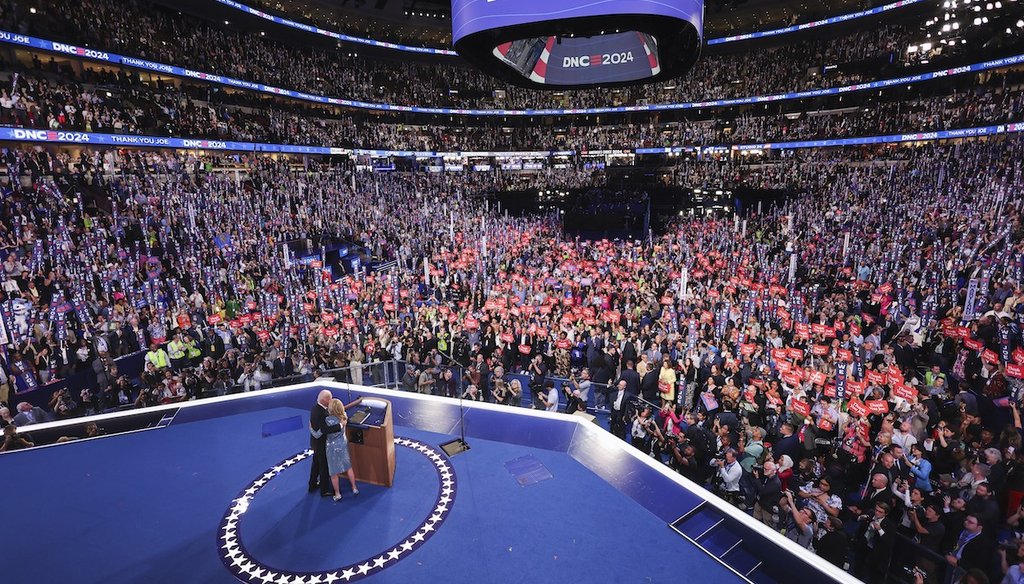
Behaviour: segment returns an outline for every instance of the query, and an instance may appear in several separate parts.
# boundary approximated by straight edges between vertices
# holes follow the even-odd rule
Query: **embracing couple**
[[[346,409],[358,405],[363,399],[359,398],[346,406],[339,400],[334,398],[329,390],[321,390],[311,410],[310,419],[311,446],[313,450],[313,456],[309,482],[309,493],[319,489],[322,497],[332,496],[336,502],[342,499],[339,484],[340,475],[346,473],[354,495],[359,494],[348,449],[348,443],[345,430],[348,420]],[[333,487],[333,493],[328,487]]]

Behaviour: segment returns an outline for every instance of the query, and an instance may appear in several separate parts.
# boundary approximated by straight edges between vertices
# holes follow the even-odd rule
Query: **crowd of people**
[[[681,83],[673,81],[623,89],[556,92],[528,90],[503,83],[453,60],[421,62],[401,55],[393,59],[371,59],[347,49],[331,47],[296,47],[264,36],[241,32],[174,12],[142,0],[126,2],[44,0],[33,14],[27,6],[8,1],[0,5],[0,24],[7,30],[81,44],[102,50],[319,95],[403,105],[513,108],[582,107],[594,104],[617,105],[722,99],[839,86],[872,79],[899,71],[908,45],[918,40],[916,27],[888,25],[859,30],[841,37],[799,41],[750,53],[705,55]]]
[[[672,162],[671,181],[678,186],[786,190],[785,202],[739,216],[682,216],[664,231],[633,242],[566,238],[552,214],[508,217],[479,196],[528,188],[592,188],[591,193],[615,193],[603,174],[575,167],[534,172],[362,173],[349,161],[82,149],[6,148],[0,213],[0,319],[10,342],[0,350],[1,452],[32,446],[31,425],[48,419],[193,399],[342,370],[354,384],[381,383],[382,363],[401,363],[400,387],[412,391],[570,412],[583,407],[607,416],[608,430],[823,557],[873,584],[896,572],[918,582],[1016,582],[1024,565],[1024,381],[1024,138],[1005,136],[985,140],[683,159]],[[877,108],[797,117],[744,114],[723,122],[569,129],[553,143],[551,130],[421,127],[381,124],[367,130],[334,111],[289,108],[272,100],[249,102],[184,85],[146,86],[130,73],[36,65],[10,73],[0,93],[0,123],[41,128],[173,134],[269,141],[420,149],[608,147],[848,136],[1012,121],[1022,112],[1018,72],[1000,73],[946,95],[877,103]],[[493,82],[457,66],[388,65],[303,49],[177,17],[145,2],[51,2],[46,23],[11,1],[0,4],[3,27],[298,89],[401,103],[482,104],[494,97],[453,97],[452,88],[492,93]],[[807,54],[822,64],[902,56],[909,32],[903,27],[881,27],[826,42],[806,41],[751,55],[711,57],[698,66],[694,83],[559,97],[508,88],[501,104],[534,106],[572,99],[605,103],[752,95],[840,82],[807,73]],[[384,270],[350,272],[327,258],[325,241],[348,241]],[[79,392],[53,391],[42,408],[37,395],[83,374],[91,381]],[[315,242],[313,257],[295,257],[291,242]],[[413,90],[397,93],[396,74],[415,81]],[[140,372],[121,371],[129,358],[141,358]]]
[[[98,382],[80,395],[54,394],[49,416],[182,400],[236,385],[252,390],[271,380],[347,367],[354,382],[376,383],[374,363],[396,360],[407,364],[401,385],[412,390],[516,404],[519,391],[547,409],[588,404],[608,413],[611,430],[697,482],[710,482],[725,497],[840,565],[850,558],[856,575],[879,582],[890,569],[919,569],[930,579],[945,567],[1001,579],[997,541],[1013,540],[1024,479],[1016,464],[1019,457],[1024,248],[1020,187],[1024,142],[1008,139],[900,148],[892,162],[857,163],[852,150],[813,151],[772,161],[803,193],[776,208],[740,219],[687,218],[648,242],[567,240],[550,218],[510,218],[486,211],[468,194],[506,187],[499,175],[360,174],[308,160],[303,168],[268,159],[236,157],[244,182],[228,172],[205,172],[204,162],[188,155],[97,152],[78,159],[13,149],[4,156],[10,177],[32,176],[31,187],[14,180],[6,187],[0,243],[4,253],[1,307],[15,341],[3,360],[9,403],[51,381],[91,368]],[[393,270],[333,281],[311,264],[285,261],[281,243],[326,235],[345,238],[394,263]],[[145,351],[145,370],[134,380],[118,373],[115,357]],[[761,171],[762,164],[736,165],[739,183]],[[40,413],[20,402],[13,409],[35,422]],[[562,401],[550,382],[564,377]],[[709,159],[686,163],[692,167],[722,165]],[[533,180],[559,181],[553,173]]]
[[[138,134],[353,148],[435,151],[573,150],[580,151],[650,147],[699,146],[790,140],[851,137],[940,130],[1013,122],[1024,118],[1024,96],[1019,89],[1022,74],[1014,69],[987,74],[968,88],[905,100],[902,87],[890,90],[885,101],[873,102],[863,107],[837,107],[803,114],[768,112],[762,108],[722,109],[717,116],[701,120],[622,125],[588,125],[583,121],[566,126],[522,125],[517,126],[415,125],[368,119],[328,108],[308,106],[246,94],[215,92],[205,86],[161,84],[158,88],[145,83],[129,71],[114,71],[84,66],[80,72],[35,58],[29,67],[12,64],[0,65],[0,71],[7,70],[0,92],[0,124],[58,130]]]

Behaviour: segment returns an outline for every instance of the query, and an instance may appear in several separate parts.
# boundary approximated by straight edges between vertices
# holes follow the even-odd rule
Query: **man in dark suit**
[[[334,493],[331,485],[326,455],[326,438],[330,429],[325,422],[327,415],[327,408],[333,398],[330,390],[322,390],[318,395],[316,403],[312,407],[310,415],[310,445],[313,451],[312,462],[308,487],[309,493],[319,489],[322,497],[333,497]]]
[[[977,569],[988,572],[993,556],[994,544],[985,532],[982,522],[976,515],[968,513],[964,521],[963,528],[954,545],[946,554],[946,560],[950,565],[965,571]]]
[[[798,463],[802,457],[803,447],[798,437],[795,433],[795,429],[791,423],[783,423],[779,430],[781,438],[775,442],[773,452],[777,458],[784,454],[789,455],[794,464]]]
[[[273,375],[274,379],[278,379],[294,375],[294,364],[292,358],[287,354],[281,351],[273,361]]]
[[[855,562],[853,571],[854,575],[871,584],[883,582],[890,563],[894,542],[896,527],[894,523],[888,518],[891,508],[887,503],[879,502],[858,519],[860,523],[854,538],[854,545],[856,552]]]
[[[48,421],[48,417],[45,411],[41,408],[37,406],[33,406],[27,402],[22,402],[17,405],[18,414],[15,415],[12,420],[13,425],[20,427]]]
[[[659,377],[659,372],[658,368],[650,367],[641,380],[641,394],[644,399],[652,403],[658,403],[659,395],[658,381]]]
[[[622,381],[626,381],[627,386],[626,387],[627,391],[637,396],[640,392],[641,386],[641,380],[639,375],[635,370],[634,361],[626,361],[626,368],[621,372],[619,380]]]
[[[610,421],[610,429],[611,433],[623,439],[626,437],[626,424],[630,422],[628,418],[631,404],[636,395],[627,391],[627,385],[625,380],[619,380],[617,388],[609,397]]]

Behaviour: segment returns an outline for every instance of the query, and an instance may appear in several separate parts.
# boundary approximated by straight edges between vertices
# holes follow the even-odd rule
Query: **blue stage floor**
[[[443,480],[436,461],[412,446],[398,446],[395,485],[392,489],[361,485],[362,496],[353,499],[346,486],[341,503],[306,493],[309,459],[273,470],[309,447],[305,427],[263,438],[262,424],[300,414],[304,421],[309,411],[285,406],[260,410],[249,404],[234,414],[118,436],[5,455],[0,460],[8,494],[5,503],[5,523],[12,528],[6,549],[5,582],[198,582],[238,582],[223,560],[219,526],[248,485],[271,472],[233,525],[244,552],[264,566],[291,573],[319,574],[349,566],[357,580],[359,564],[380,557],[377,567],[364,568],[366,582],[675,582],[699,579],[705,584],[742,581],[738,577],[668,528],[665,521],[563,452],[470,437],[472,449],[449,460],[435,447],[452,437],[396,424],[395,436],[427,445],[454,469],[451,503],[437,516]],[[548,471],[552,477],[523,487],[505,464],[529,456],[532,470]],[[422,532],[422,525],[430,525],[432,534],[402,550],[399,544]],[[305,574],[273,580],[287,582],[323,581]]]

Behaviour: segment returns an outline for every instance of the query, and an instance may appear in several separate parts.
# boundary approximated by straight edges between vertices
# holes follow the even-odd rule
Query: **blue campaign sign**
[[[442,108],[423,106],[406,106],[367,102],[310,94],[224,76],[112,53],[38,38],[0,30],[0,42],[65,54],[179,76],[197,79],[202,81],[291,98],[352,108],[443,115],[510,116],[581,115],[723,107],[809,98],[913,84],[935,79],[1007,67],[1024,63],[1024,54],[920,74],[826,89],[817,89],[790,93],[719,100],[628,106],[581,108],[577,109],[533,109],[511,110]]]

